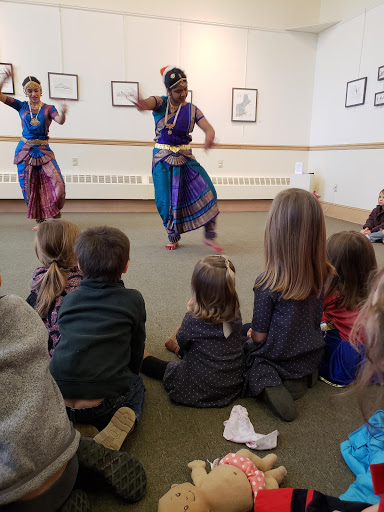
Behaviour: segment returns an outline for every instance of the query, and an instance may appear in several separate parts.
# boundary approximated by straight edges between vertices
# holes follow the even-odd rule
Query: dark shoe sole
[[[113,490],[119,497],[128,502],[133,503],[139,501],[145,494],[147,480],[143,466],[139,461],[125,452],[111,450],[89,438],[81,438],[77,453],[79,464],[85,468],[98,474]]]
[[[282,385],[271,387],[267,387],[263,390],[262,397],[267,404],[270,408],[278,417],[287,422],[293,421],[296,416],[296,407],[292,397],[289,391]]]
[[[294,400],[296,400],[302,397],[306,393],[307,389],[307,377],[302,377],[304,378],[283,381],[283,384],[289,392]]]
[[[90,505],[87,494],[83,490],[77,489],[79,490],[72,491],[68,499],[60,509],[60,512],[90,512]]]

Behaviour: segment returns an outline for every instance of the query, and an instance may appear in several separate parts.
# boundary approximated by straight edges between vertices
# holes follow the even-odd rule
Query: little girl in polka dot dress
[[[192,297],[188,305],[188,309],[177,335],[177,342],[182,360],[169,362],[158,359],[145,352],[141,371],[147,375],[162,380],[171,400],[176,403],[196,407],[222,407],[230,403],[241,392],[243,381],[243,339],[241,335],[242,325],[238,298],[235,288],[235,267],[229,259],[222,255],[211,255],[200,260],[195,267],[191,281]]]
[[[254,312],[251,327],[247,332],[249,339],[245,346],[246,356],[246,394],[256,397],[261,396],[275,414],[285,421],[292,421],[296,415],[296,409],[294,401],[305,393],[307,383],[311,386],[317,379],[317,369],[322,357],[324,341],[320,328],[324,298],[324,285],[333,268],[327,260],[326,253],[326,233],[323,213],[319,202],[315,196],[302,189],[291,188],[278,194],[272,204],[267,218],[264,241],[265,271],[256,278],[254,289]]]

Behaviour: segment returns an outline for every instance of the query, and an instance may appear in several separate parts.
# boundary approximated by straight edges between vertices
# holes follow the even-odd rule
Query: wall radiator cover
[[[69,173],[64,172],[63,177],[66,184],[67,199],[154,199],[154,192],[152,175],[117,174]],[[279,177],[229,176],[211,176],[212,182],[217,190],[219,199],[273,199],[280,191],[289,187],[290,183],[289,177]],[[0,172],[0,199],[19,199],[21,195],[16,172]]]

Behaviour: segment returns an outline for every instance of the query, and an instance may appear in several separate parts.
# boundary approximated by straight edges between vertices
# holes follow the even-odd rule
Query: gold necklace
[[[31,125],[36,126],[40,124],[40,121],[37,120],[40,111],[43,104],[40,100],[38,106],[34,107],[35,111],[38,107],[38,111],[35,117],[33,117],[32,111],[32,107],[30,101],[29,103],[31,120],[30,123]]]
[[[165,127],[168,128],[168,134],[170,135],[172,134],[172,130],[176,124],[177,120],[182,104],[180,104],[177,110],[176,114],[174,118],[174,122],[173,123],[169,123],[167,122],[168,118],[169,106],[170,101],[167,101],[166,111],[165,118]]]

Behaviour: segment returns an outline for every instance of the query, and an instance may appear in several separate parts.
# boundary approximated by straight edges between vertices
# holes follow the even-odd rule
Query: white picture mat
[[[13,77],[8,77],[3,84],[1,91],[4,94],[14,94],[14,86]],[[4,63],[0,63],[0,80],[1,78],[2,80],[5,75],[7,70],[11,70],[12,72],[12,67],[10,64]]]
[[[112,102],[114,106],[134,106],[131,100],[137,101],[138,95],[138,82],[118,82],[112,81]]]
[[[49,73],[49,89],[51,98],[68,99],[78,99],[77,90],[78,92],[77,75],[71,75],[59,74]]]
[[[365,99],[365,95],[367,79],[365,76],[364,78],[358,79],[347,83],[346,96],[345,105],[346,107],[351,106],[360,105],[364,103]]]
[[[239,121],[245,121],[252,122],[256,121],[257,90],[245,89],[233,89],[232,102],[232,120]]]

